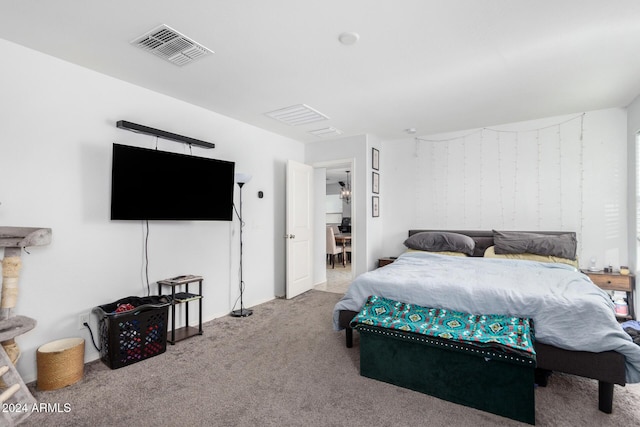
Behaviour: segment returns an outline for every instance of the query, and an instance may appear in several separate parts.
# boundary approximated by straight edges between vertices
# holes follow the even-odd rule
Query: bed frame
[[[609,351],[597,353],[582,351],[571,351],[540,343],[535,343],[537,357],[536,382],[539,386],[546,386],[548,377],[553,371],[576,375],[597,380],[598,384],[598,406],[600,411],[610,414],[612,410],[614,385],[618,384],[622,386],[626,385],[625,357],[616,351]],[[477,243],[473,256],[482,257],[486,248],[493,245],[493,231],[469,231],[445,230],[466,235],[472,238]],[[353,345],[353,331],[349,324],[357,312],[344,310],[339,312],[339,325],[346,329],[346,346],[350,349]],[[442,230],[409,230],[409,236],[422,231],[444,231]],[[558,234],[562,232],[535,232],[542,234]]]

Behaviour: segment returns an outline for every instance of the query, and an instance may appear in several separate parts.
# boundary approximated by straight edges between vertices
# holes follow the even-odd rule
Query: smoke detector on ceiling
[[[131,44],[170,62],[181,67],[197,59],[214,52],[213,51],[199,44],[168,26],[163,24],[130,41]]]
[[[353,45],[358,42],[360,36],[358,33],[354,32],[344,32],[339,35],[338,39],[341,44],[346,45]]]

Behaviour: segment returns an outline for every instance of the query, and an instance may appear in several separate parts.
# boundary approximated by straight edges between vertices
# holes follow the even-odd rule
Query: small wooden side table
[[[378,266],[379,268],[392,263],[398,258],[395,257],[382,257],[384,258],[379,258],[378,262]]]
[[[620,319],[628,320],[631,319],[635,319],[634,306],[634,299],[635,277],[633,274],[623,275],[619,273],[614,273],[599,271],[582,270],[591,280],[595,284],[602,289],[606,290],[621,291],[626,292],[627,298],[627,302],[629,313],[627,316],[619,315],[615,315]]]
[[[181,340],[197,335],[203,335],[202,322],[202,283],[203,279],[201,276],[186,275],[158,281],[158,293],[162,296],[162,286],[167,286],[171,287],[171,315],[172,325],[170,337],[167,341],[172,345]],[[198,328],[189,326],[189,303],[198,300],[199,316]],[[177,329],[175,328],[176,323],[175,308],[177,304],[185,303],[185,326]],[[189,293],[189,284],[194,282],[199,282],[199,290],[197,294]],[[185,285],[185,292],[176,292],[176,287]]]

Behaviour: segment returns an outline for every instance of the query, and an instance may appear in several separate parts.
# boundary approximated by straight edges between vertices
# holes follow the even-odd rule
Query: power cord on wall
[[[148,242],[149,240],[149,223],[146,219],[143,224],[145,225],[144,230],[144,261],[145,277],[147,289],[147,296],[150,296],[149,270]],[[100,353],[102,349],[97,346],[92,330],[87,321],[82,324],[88,329],[91,339],[91,341],[95,349]]]
[[[148,220],[145,220],[146,228],[145,234],[144,249],[144,257],[145,275],[147,290],[147,296],[150,296],[149,270],[149,259],[148,252],[149,228],[149,224]]]
[[[101,348],[97,348],[99,347],[96,345],[94,337],[91,329],[88,323],[86,322],[83,323],[83,324],[89,331],[91,338],[92,343],[95,349],[99,352],[101,352]]]

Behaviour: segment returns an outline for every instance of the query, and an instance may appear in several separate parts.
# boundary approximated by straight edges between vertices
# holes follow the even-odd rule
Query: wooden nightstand
[[[378,263],[378,267],[382,267],[389,264],[393,263],[397,258],[395,257],[385,257],[383,258],[379,258]]]
[[[595,272],[586,270],[582,270],[596,285],[602,289],[607,290],[622,291],[627,293],[627,302],[629,310],[629,316],[616,316],[622,319],[635,319],[634,306],[634,299],[635,277],[633,274],[626,275],[622,275],[618,273],[606,273],[602,271]]]

